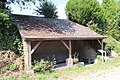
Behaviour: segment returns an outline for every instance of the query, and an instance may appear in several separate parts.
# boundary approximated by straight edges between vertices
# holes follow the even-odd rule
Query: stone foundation
[[[66,58],[66,63],[68,67],[73,66],[73,59],[72,58],[68,58],[67,60]]]

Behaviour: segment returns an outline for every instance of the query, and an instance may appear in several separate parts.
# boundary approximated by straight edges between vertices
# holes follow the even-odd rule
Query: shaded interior
[[[58,40],[53,41],[53,40],[49,41],[43,41],[37,49],[32,55],[32,63],[35,60],[41,60],[41,59],[53,61],[54,59],[57,63],[61,63],[66,62],[66,59],[69,58],[69,53],[68,49],[64,46],[62,42]],[[72,40],[72,44],[71,42],[72,48],[72,55],[73,59],[74,57],[78,58],[79,61],[82,61],[86,63],[93,63],[96,57],[96,51],[101,48],[101,47],[97,40]],[[32,48],[36,45],[37,41],[33,41],[35,42],[32,42]],[[68,46],[68,41],[66,41],[65,42]]]

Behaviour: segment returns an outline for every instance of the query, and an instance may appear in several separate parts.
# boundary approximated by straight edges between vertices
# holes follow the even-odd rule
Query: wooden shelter
[[[54,56],[59,64],[59,62],[67,61],[65,60],[68,59],[68,64],[70,67],[73,63],[72,60],[74,53],[78,53],[79,55],[79,61],[85,61],[85,59],[91,60],[95,55],[96,51],[103,48],[103,43],[102,41],[105,37],[99,34],[98,34],[87,27],[85,27],[76,23],[72,22],[68,20],[62,19],[56,19],[44,18],[33,16],[18,15],[14,15],[15,21],[16,24],[19,30],[20,34],[22,38],[23,44],[23,48],[25,65],[25,69],[29,70],[30,68],[31,70],[31,63],[33,60],[46,59],[53,59]]]

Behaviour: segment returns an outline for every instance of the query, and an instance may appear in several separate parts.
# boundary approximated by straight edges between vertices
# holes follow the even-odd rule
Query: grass
[[[8,76],[4,78],[0,78],[0,80],[15,80],[15,77],[13,76]]]
[[[79,76],[80,77],[89,76],[87,75],[95,74],[102,71],[109,70],[116,67],[120,66],[120,56],[118,56],[118,57],[112,60],[110,60],[106,62],[102,63],[103,62],[99,62],[99,63],[88,66],[76,66],[67,68],[60,70],[55,70],[50,72],[42,73],[36,73],[32,75],[29,75],[25,73],[22,72],[18,75],[20,76],[15,77],[17,76],[12,75],[2,78],[0,78],[0,80],[17,80],[15,79],[24,80],[57,80],[55,79],[62,80],[73,80],[73,78],[75,78]]]
[[[45,80],[43,79],[48,80],[53,80],[59,78],[60,79],[64,78],[65,80],[69,79],[67,80],[72,80],[74,78],[78,76],[83,76],[81,77],[85,76],[98,72],[100,72],[104,70],[107,70],[120,66],[120,57],[118,57],[114,59],[103,63],[101,61],[100,63],[88,66],[83,67],[85,66],[73,67],[67,68],[63,70],[56,71],[50,72],[43,74],[39,74],[36,76],[40,79],[38,80]]]

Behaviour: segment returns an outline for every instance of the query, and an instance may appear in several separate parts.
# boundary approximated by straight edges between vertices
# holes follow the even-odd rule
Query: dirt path
[[[82,77],[78,77],[72,80],[120,80],[120,67],[116,67],[118,68],[114,68],[110,70],[101,71],[101,72],[89,75],[90,76]]]

